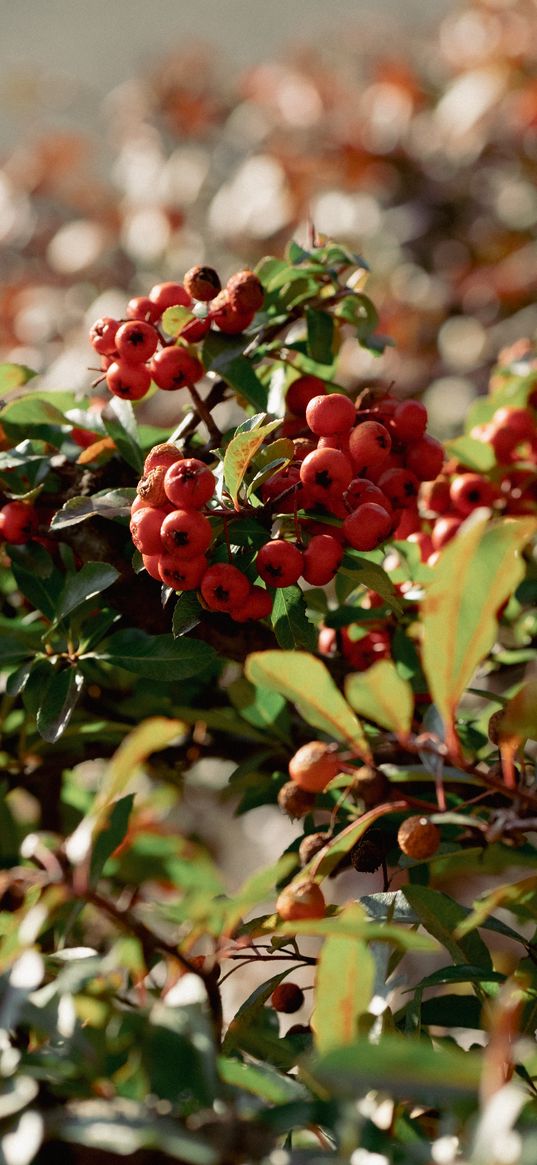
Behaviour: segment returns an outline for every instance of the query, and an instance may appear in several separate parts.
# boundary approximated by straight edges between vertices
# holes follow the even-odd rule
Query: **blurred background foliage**
[[[388,1],[370,13],[364,5],[337,0],[329,8],[308,0],[308,6],[272,4],[270,13],[235,0],[215,19],[211,2],[194,15],[183,5],[159,4],[159,24],[136,4],[116,3],[108,17],[98,2],[88,15],[53,0],[45,12],[28,3],[7,9],[0,90],[8,127],[0,138],[0,360],[21,362],[41,371],[41,387],[89,391],[87,329],[95,316],[122,314],[125,299],[210,257],[224,276],[270,252],[278,255],[291,235],[306,241],[309,225],[362,251],[374,270],[368,289],[381,310],[381,329],[396,345],[383,360],[383,374],[402,396],[424,391],[433,429],[443,438],[456,431],[473,396],[484,389],[498,349],[535,329],[537,164],[537,12],[533,0],[465,0],[457,4],[405,5],[405,24]],[[377,376],[375,357],[352,344],[340,355],[343,384]],[[46,52],[59,28],[65,17],[64,51]],[[31,15],[26,44],[21,31]]]

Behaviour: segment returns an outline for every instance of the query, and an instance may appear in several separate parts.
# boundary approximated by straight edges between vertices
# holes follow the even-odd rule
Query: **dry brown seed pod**
[[[167,470],[166,465],[158,465],[143,476],[138,483],[137,488],[137,494],[148,504],[155,507],[160,507],[168,504],[168,499],[164,487],[164,480]]]
[[[369,830],[355,845],[351,850],[349,856],[354,869],[358,872],[373,873],[380,867],[383,861],[385,853],[385,848],[383,843],[382,834],[377,830]]]
[[[243,270],[233,275],[228,281],[226,287],[231,305],[235,310],[244,311],[257,311],[262,307],[264,300],[264,292],[261,282],[252,270]]]
[[[329,839],[327,834],[319,832],[304,836],[299,847],[299,857],[301,866],[307,865],[325,846]]]
[[[290,781],[283,785],[278,794],[277,800],[280,808],[288,814],[291,818],[296,819],[303,818],[313,807],[315,803],[315,798],[314,794],[303,789],[296,785],[295,781]]]
[[[362,800],[367,808],[375,806],[383,801],[386,797],[390,788],[388,779],[382,771],[372,766],[363,765],[356,773],[352,781],[351,792]]]
[[[416,815],[405,820],[399,828],[397,840],[401,850],[406,855],[415,859],[425,859],[433,856],[439,846],[441,838],[440,832],[435,824],[425,817]]]
[[[221,281],[216,271],[211,267],[203,265],[196,265],[187,272],[183,281],[183,285],[190,296],[194,299],[199,301],[208,302],[214,299],[221,289]]]

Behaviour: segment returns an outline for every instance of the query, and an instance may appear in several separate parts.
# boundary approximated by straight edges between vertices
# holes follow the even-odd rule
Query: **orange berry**
[[[440,832],[436,825],[423,816],[416,815],[405,820],[399,828],[397,840],[402,852],[409,857],[416,859],[423,859],[431,857],[438,849],[441,838]]]
[[[293,921],[305,919],[316,919],[324,917],[326,905],[323,894],[318,884],[312,881],[304,881],[287,886],[279,895],[276,905],[277,912],[284,921]]]
[[[299,787],[313,793],[321,792],[332,779],[340,770],[340,764],[338,756],[333,747],[321,741],[314,740],[304,745],[294,754],[289,763],[289,774]]]

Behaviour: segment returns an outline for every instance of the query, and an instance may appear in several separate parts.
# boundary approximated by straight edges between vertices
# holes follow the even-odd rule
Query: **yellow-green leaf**
[[[497,612],[519,583],[525,572],[520,552],[537,528],[534,518],[506,519],[491,525],[487,514],[478,512],[463,524],[456,536],[442,552],[434,570],[434,576],[427,588],[422,607],[423,642],[422,661],[432,697],[445,723],[449,743],[454,745],[453,722],[456,707],[478,664],[484,659],[494,642],[497,626]]]
[[[380,660],[364,672],[350,674],[345,680],[345,693],[348,701],[352,708],[367,719],[396,733],[402,741],[408,737],[412,721],[414,703],[412,689],[409,683],[400,677],[393,662],[387,659]]]
[[[76,863],[83,861],[90,850],[94,835],[105,825],[110,807],[123,793],[141,763],[153,752],[162,749],[184,731],[184,726],[181,721],[155,717],[143,722],[124,739],[107,766],[103,782],[88,814],[84,817],[66,843],[66,851],[70,860]]]
[[[367,1011],[373,992],[375,977],[375,964],[374,959],[366,943],[358,939],[341,936],[331,936],[324,942],[317,965],[315,992],[315,1001],[312,1023],[317,1049],[323,1053],[333,1048],[355,1042],[359,1017]],[[341,912],[340,919],[356,915],[361,922],[364,918],[364,913],[358,904],[353,904]]]
[[[360,722],[336,686],[324,664],[308,653],[295,651],[266,651],[251,654],[246,661],[246,675],[253,683],[279,693],[295,704],[298,712],[311,726],[348,745],[359,755],[368,760],[371,756]]]
[[[281,422],[277,419],[266,424],[237,433],[230,441],[225,454],[223,466],[225,483],[236,508],[239,491],[248,467],[266,438]]]

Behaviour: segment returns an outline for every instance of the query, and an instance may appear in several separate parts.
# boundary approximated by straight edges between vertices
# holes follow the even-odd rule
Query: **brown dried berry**
[[[326,846],[328,839],[328,834],[319,832],[306,835],[302,840],[299,847],[299,856],[301,867],[306,865]]]
[[[184,278],[183,283],[185,289],[192,298],[199,301],[207,302],[212,300],[218,294],[221,289],[221,281],[216,271],[212,267],[201,265],[196,265],[187,272]]]
[[[300,1009],[304,1002],[304,994],[301,988],[297,984],[290,982],[283,982],[278,985],[272,994],[271,1001],[272,1006],[276,1011],[288,1014],[294,1013]]]
[[[324,917],[326,906],[323,894],[318,884],[310,880],[302,882],[291,884],[282,891],[277,900],[276,909],[283,921],[292,921],[306,919],[319,919]]]
[[[351,790],[352,794],[360,798],[367,808],[375,806],[385,799],[389,789],[389,783],[382,770],[364,764],[357,772],[353,779]]]
[[[398,831],[398,843],[403,853],[414,859],[425,859],[431,857],[437,851],[442,837],[436,825],[423,816],[416,815],[403,822]]]
[[[379,830],[369,830],[366,835],[361,838],[350,851],[350,855],[351,864],[357,872],[373,873],[380,867],[383,861],[385,852],[382,836]]]
[[[500,709],[492,714],[489,720],[487,729],[489,738],[493,744],[497,745],[499,743],[501,730],[501,724],[504,713],[503,709]]]
[[[264,292],[260,279],[250,270],[244,270],[235,274],[228,280],[226,289],[228,293],[230,303],[235,310],[246,311],[258,311],[264,303]]]
[[[137,487],[137,494],[148,504],[155,507],[161,507],[168,505],[168,499],[164,487],[164,480],[167,470],[166,465],[158,465],[143,476],[140,480]]]
[[[183,460],[183,455],[173,443],[165,442],[157,445],[152,448],[146,458],[144,464],[144,474],[148,473],[153,469],[161,465],[167,468],[172,464],[179,460]]]
[[[277,800],[280,808],[288,814],[291,818],[296,819],[303,818],[313,807],[315,803],[315,795],[299,787],[292,780],[283,785],[278,794]]]

